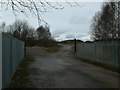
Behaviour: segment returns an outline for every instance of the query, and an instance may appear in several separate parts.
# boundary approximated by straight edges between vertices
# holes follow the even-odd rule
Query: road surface
[[[117,88],[118,86],[118,74],[109,70],[104,69],[88,63],[80,61],[80,60],[75,59],[74,54],[71,53],[71,50],[72,46],[70,45],[62,45],[62,46],[58,51],[53,53],[49,53],[48,55],[42,56],[38,56],[34,57],[35,59],[35,61],[31,64],[29,66],[30,70],[29,73],[29,77],[31,81],[31,86],[35,88]]]

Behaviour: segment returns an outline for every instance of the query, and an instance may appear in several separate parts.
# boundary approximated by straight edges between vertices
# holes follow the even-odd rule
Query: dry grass
[[[52,47],[41,47],[46,51],[50,53],[55,52],[57,52],[60,48],[62,46],[59,45]]]

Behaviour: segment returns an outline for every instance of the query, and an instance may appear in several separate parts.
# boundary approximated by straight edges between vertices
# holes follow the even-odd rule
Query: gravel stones
[[[38,46],[33,46],[33,47],[28,49],[27,52],[29,55],[36,56],[42,56],[47,55],[47,52],[42,48]]]

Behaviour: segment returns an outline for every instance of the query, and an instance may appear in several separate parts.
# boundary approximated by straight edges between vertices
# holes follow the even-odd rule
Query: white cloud
[[[68,40],[73,40],[74,38],[84,41],[92,41],[91,36],[88,34],[83,34],[77,33],[73,33],[67,32],[69,33],[64,33],[59,35],[59,37],[55,37],[55,39],[59,41]]]
[[[94,41],[92,40],[90,35],[85,35],[79,38],[79,39],[83,41]]]

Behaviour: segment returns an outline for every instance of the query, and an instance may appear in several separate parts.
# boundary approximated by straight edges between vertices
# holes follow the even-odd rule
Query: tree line
[[[33,46],[35,45],[48,47],[49,46],[53,46],[57,45],[56,42],[56,41],[52,36],[50,31],[50,27],[46,24],[45,26],[41,25],[36,29],[35,29],[29,25],[27,21],[16,20],[13,24],[6,26],[7,25],[3,22],[0,26],[1,29],[3,33],[6,33],[15,37],[18,39],[19,39],[25,42],[27,46]]]
[[[96,40],[117,40],[115,39],[120,40],[120,27],[119,29],[120,25],[120,2],[104,2],[102,6],[102,7],[101,11],[97,12],[93,18],[91,27],[92,31],[91,31],[93,39]]]

